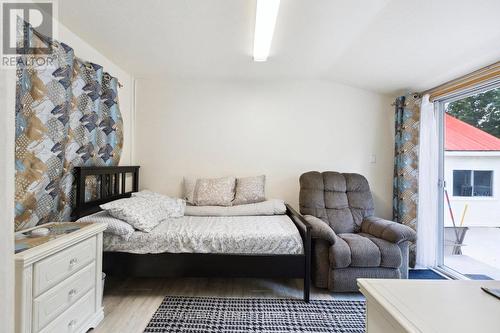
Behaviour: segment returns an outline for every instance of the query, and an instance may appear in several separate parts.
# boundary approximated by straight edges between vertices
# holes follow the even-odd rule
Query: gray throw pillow
[[[236,181],[235,177],[223,177],[225,178],[201,179],[197,179],[194,194],[194,203],[198,206],[231,206],[235,193],[235,185]]]
[[[236,179],[236,183],[235,198],[232,205],[240,205],[256,203],[265,201],[265,175],[260,175],[262,176],[239,178]]]
[[[183,199],[188,203],[192,205],[194,205],[195,204],[194,199],[194,195],[195,187],[197,179],[195,178],[190,178],[184,177],[183,182]]]

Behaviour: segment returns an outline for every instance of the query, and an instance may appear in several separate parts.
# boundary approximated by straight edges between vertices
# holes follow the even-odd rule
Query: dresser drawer
[[[95,260],[96,254],[96,238],[93,237],[82,242],[67,248],[40,261],[34,264],[34,280],[33,291],[34,297],[38,296],[42,293],[91,262]]]
[[[42,328],[61,313],[73,304],[90,289],[95,286],[96,276],[96,271],[95,262],[92,263],[68,278],[58,285],[50,289],[35,299],[33,303],[33,328],[35,332]]]
[[[95,312],[95,289],[92,289],[58,317],[42,330],[37,332],[44,333],[71,333],[80,331],[84,322]]]

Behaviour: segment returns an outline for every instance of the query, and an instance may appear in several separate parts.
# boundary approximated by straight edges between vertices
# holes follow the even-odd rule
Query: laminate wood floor
[[[161,303],[165,296],[229,297],[242,298],[293,298],[302,299],[302,279],[270,279],[194,278],[126,278],[122,279],[107,278],[103,301],[105,317],[98,327],[90,332],[97,333],[131,333],[142,332]],[[363,299],[362,294],[341,294],[331,293],[324,289],[311,288],[311,299]]]

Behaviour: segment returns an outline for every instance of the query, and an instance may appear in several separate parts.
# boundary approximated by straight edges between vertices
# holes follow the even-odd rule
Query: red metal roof
[[[445,122],[445,149],[449,151],[500,151],[500,139],[484,131],[466,123],[446,113]]]

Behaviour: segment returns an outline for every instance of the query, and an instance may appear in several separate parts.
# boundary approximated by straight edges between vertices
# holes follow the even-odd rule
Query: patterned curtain
[[[418,186],[418,163],[419,141],[420,109],[421,101],[418,95],[398,97],[395,102],[395,155],[394,172],[393,195],[393,217],[394,221],[404,224],[416,230],[417,226]],[[410,244],[410,266],[415,267],[416,249],[415,244]]]
[[[123,140],[123,124],[118,104],[117,79],[104,72],[101,66],[80,60],[74,56],[73,49],[67,45],[36,34],[28,24],[19,24],[18,33],[28,34],[30,44],[52,43],[53,53],[45,56],[53,59],[42,66],[32,66],[28,60],[30,54],[19,57],[27,66],[18,66],[17,71],[16,102],[16,113],[15,182],[16,186],[15,207],[16,211],[15,229],[20,230],[51,221],[70,220],[71,212],[74,201],[74,185],[73,166],[115,165],[119,162]]]

